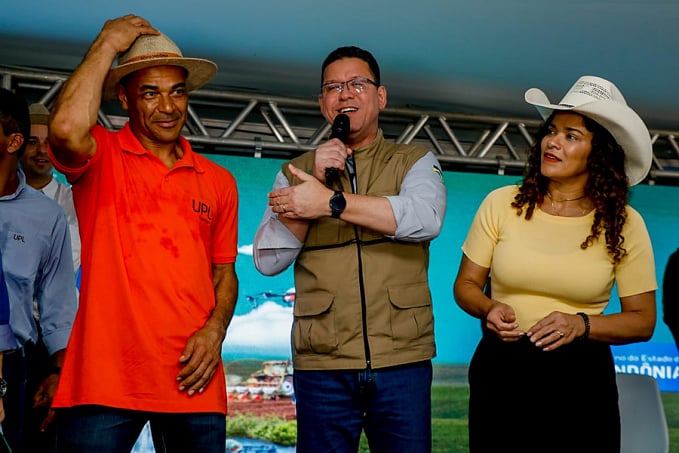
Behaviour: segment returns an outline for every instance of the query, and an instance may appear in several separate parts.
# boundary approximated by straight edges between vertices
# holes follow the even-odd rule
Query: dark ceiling
[[[0,22],[0,64],[72,71],[106,19],[132,12],[143,16],[178,43],[185,55],[214,59],[221,69],[211,85],[216,87],[293,97],[314,98],[318,88],[320,63],[328,52],[341,45],[357,45],[372,51],[380,63],[391,106],[409,106],[466,113],[482,113],[537,118],[537,113],[523,102],[523,93],[530,87],[542,88],[556,102],[579,76],[589,74],[611,79],[651,128],[679,130],[678,35],[679,3],[675,0],[571,0],[563,3],[550,0],[377,0],[322,2],[315,0],[266,0],[243,2],[154,0],[105,2],[74,0],[47,2],[40,0],[5,1]]]

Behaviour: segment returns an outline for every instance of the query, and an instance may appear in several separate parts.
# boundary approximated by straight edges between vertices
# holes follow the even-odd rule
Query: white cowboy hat
[[[625,152],[625,168],[629,186],[636,185],[644,179],[650,170],[653,156],[652,145],[649,132],[644,122],[627,104],[622,94],[613,83],[600,77],[590,76],[582,76],[574,84],[558,104],[551,104],[544,92],[536,88],[532,88],[526,91],[525,96],[526,102],[535,106],[543,119],[547,119],[554,110],[573,111],[584,115],[592,119],[608,130]]]
[[[183,67],[187,72],[186,82],[188,91],[198,89],[207,83],[217,72],[217,65],[213,62],[205,59],[195,58],[185,58],[175,43],[168,37],[162,33],[158,35],[141,35],[134,42],[129,49],[119,55],[117,61],[117,66],[111,68],[104,82],[103,91],[104,98],[111,100],[116,99],[116,87],[122,78],[133,72],[147,67],[168,65]]]

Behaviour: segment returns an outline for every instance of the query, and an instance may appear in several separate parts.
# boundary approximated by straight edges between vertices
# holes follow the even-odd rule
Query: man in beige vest
[[[292,334],[295,390],[298,427],[296,450],[301,453],[327,451],[355,453],[363,430],[373,452],[431,452],[431,360],[435,355],[433,307],[428,282],[429,242],[439,234],[446,209],[446,191],[436,157],[422,147],[395,144],[385,139],[378,123],[379,112],[387,105],[387,89],[381,84],[379,66],[371,53],[356,47],[340,47],[329,54],[322,66],[322,80],[319,104],[324,117],[336,129],[348,129],[348,133],[333,132],[334,138],[283,166],[269,195],[269,203],[254,240],[254,260],[259,271],[266,275],[277,275],[294,262],[296,296]],[[348,127],[336,119],[340,115],[348,116]]]

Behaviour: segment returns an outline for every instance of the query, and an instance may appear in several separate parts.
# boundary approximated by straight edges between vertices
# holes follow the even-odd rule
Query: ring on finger
[[[563,337],[564,335],[564,333],[560,330],[556,330],[555,332],[560,336],[558,337]]]

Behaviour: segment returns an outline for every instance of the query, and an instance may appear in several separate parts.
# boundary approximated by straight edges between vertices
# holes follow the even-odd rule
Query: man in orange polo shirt
[[[53,407],[57,409],[58,450],[65,452],[129,452],[146,422],[150,421],[158,451],[199,452],[224,452],[226,404],[225,380],[221,360],[221,346],[236,305],[238,283],[234,267],[237,251],[237,188],[231,173],[195,152],[180,133],[187,116],[188,92],[206,84],[218,69],[211,61],[183,57],[176,45],[139,16],[129,15],[107,21],[79,66],[65,84],[54,107],[50,123],[50,152],[55,165],[71,182],[82,237],[82,272],[80,304]],[[121,131],[113,132],[95,124],[102,97],[118,99],[130,118]],[[117,66],[110,68],[118,54]]]

